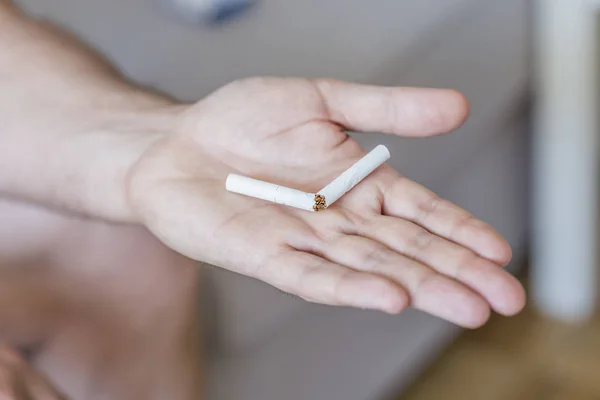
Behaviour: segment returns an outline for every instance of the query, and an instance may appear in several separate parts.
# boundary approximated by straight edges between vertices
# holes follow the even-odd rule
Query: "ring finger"
[[[457,280],[474,290],[486,299],[495,311],[505,315],[513,315],[520,311],[524,302],[525,295],[521,284],[509,273],[496,264],[478,255],[471,250],[432,233],[414,223],[399,218],[380,216],[361,227],[360,234],[385,245],[399,253],[425,264],[441,274]]]
[[[480,326],[488,320],[490,313],[489,305],[481,296],[461,283],[440,274],[421,263],[403,255],[376,241],[353,235],[342,235],[324,243],[318,251],[321,256],[335,263],[357,270],[387,277],[405,288],[410,296],[413,307],[465,327],[471,328]]]

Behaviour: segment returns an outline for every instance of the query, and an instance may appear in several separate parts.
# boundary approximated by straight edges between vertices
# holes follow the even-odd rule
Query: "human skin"
[[[490,308],[509,316],[521,310],[524,302],[523,290],[516,280],[497,266],[504,266],[512,255],[506,242],[489,226],[386,166],[380,169],[328,211],[317,213],[302,212],[225,192],[223,181],[228,173],[235,172],[314,192],[365,153],[344,129],[385,132],[402,136],[429,136],[453,130],[465,120],[469,109],[465,97],[452,90],[371,87],[329,80],[254,78],[232,83],[196,104],[178,104],[126,83],[110,67],[70,39],[27,20],[5,6],[1,33],[0,84],[4,88],[0,104],[5,127],[0,138],[0,189],[11,196],[117,222],[143,224],[169,247],[192,259],[208,262],[264,281],[309,300],[329,304],[371,308],[396,313],[410,305],[465,326],[480,326],[488,317]]]
[[[5,0],[0,2],[0,193],[7,201],[4,216],[10,215],[12,226],[37,235],[38,241],[16,246],[17,236],[7,233],[0,238],[11,251],[4,254],[5,263],[22,285],[40,268],[53,276],[59,270],[66,281],[97,281],[95,274],[121,277],[123,296],[134,296],[139,307],[150,293],[132,290],[142,275],[148,284],[164,282],[163,299],[171,298],[185,310],[196,289],[176,290],[198,272],[194,260],[208,263],[261,280],[310,301],[326,304],[373,309],[395,314],[411,306],[470,329],[486,323],[491,311],[514,316],[525,304],[523,287],[503,268],[511,259],[510,247],[493,228],[384,165],[327,211],[310,213],[228,193],[224,184],[227,173],[238,173],[308,191],[318,190],[365,153],[345,130],[384,132],[396,136],[425,137],[453,131],[466,120],[469,105],[463,95],[451,90],[365,86],[332,80],[264,77],[235,81],[195,104],[182,104],[126,81],[106,61],[64,33],[21,14]],[[99,294],[85,293],[91,303],[118,305],[114,278],[99,281]],[[57,283],[48,299],[60,299],[60,316],[80,294]],[[79,263],[69,262],[80,238],[89,238],[89,250]],[[125,238],[136,242],[115,259],[103,255],[119,245]],[[36,324],[25,333],[64,328]],[[157,251],[159,263],[153,264],[142,253]],[[3,313],[9,303],[0,301],[0,327]],[[193,319],[183,311],[179,324]],[[13,341],[28,335],[20,333],[7,338]],[[17,325],[4,323],[8,330]]]
[[[0,345],[0,398],[10,400],[32,399],[39,400],[64,400],[64,397],[54,389],[52,385],[41,375],[31,368],[18,352],[6,345]]]

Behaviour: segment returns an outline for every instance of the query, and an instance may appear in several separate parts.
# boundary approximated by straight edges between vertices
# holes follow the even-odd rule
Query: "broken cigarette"
[[[312,194],[283,186],[270,183],[247,177],[234,174],[229,174],[226,181],[226,188],[228,191],[276,203],[309,211],[314,211],[315,199],[315,194]]]
[[[335,179],[328,185],[316,194],[322,196],[325,202],[325,208],[331,205],[348,192],[390,158],[390,153],[386,146],[379,145]]]
[[[234,174],[228,176],[226,182],[226,189],[231,192],[265,200],[275,203],[310,211],[320,211],[328,208],[390,158],[390,152],[385,146],[379,145],[317,193],[309,193],[279,185],[262,181],[255,179]]]

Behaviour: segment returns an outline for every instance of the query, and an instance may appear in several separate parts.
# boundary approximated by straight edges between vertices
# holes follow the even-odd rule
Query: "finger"
[[[381,189],[383,196],[382,214],[407,219],[421,226],[429,231],[463,246],[479,255],[503,266],[507,265],[513,255],[510,247],[500,234],[489,225],[475,218],[471,214],[457,206],[439,197],[432,192],[418,184],[408,179],[399,177],[394,171],[392,175]]]
[[[490,315],[489,305],[477,294],[463,285],[439,274],[417,261],[408,258],[375,241],[358,236],[344,235],[326,244],[322,248],[323,255],[332,261],[347,266],[356,270],[381,275],[396,281],[408,291],[413,307],[465,327],[472,328],[480,326],[487,321]]]
[[[277,287],[286,292],[297,295],[308,301],[331,305],[341,305],[369,309],[375,309],[394,314],[401,312],[408,306],[409,300],[407,293],[399,286],[385,278],[355,271],[330,262],[318,256],[300,251],[290,250],[272,259],[258,271],[256,277]]]
[[[484,297],[496,312],[505,315],[513,315],[521,311],[525,303],[525,295],[522,285],[509,273],[490,261],[479,256],[469,249],[431,233],[425,229],[409,221],[391,217],[381,216],[362,226],[360,234],[377,241],[398,252],[423,263],[440,273],[457,280],[477,292]]]
[[[45,376],[32,368],[27,364],[24,369],[20,387],[22,398],[27,399],[62,400],[65,399]],[[21,400],[21,397],[17,398]]]
[[[31,368],[20,353],[13,348],[0,342],[0,365],[6,369],[1,372],[8,373],[13,379],[0,379],[0,399],[37,399],[60,400],[65,399],[56,392],[46,378]]]
[[[65,397],[52,387],[48,380],[41,376],[37,375],[29,380],[27,389],[29,394],[28,398],[35,399],[60,400],[65,400]]]
[[[380,87],[354,84],[332,80],[316,80],[315,84],[324,100],[331,120],[349,129],[360,131],[376,131],[405,136],[429,136],[448,132],[457,128],[465,121],[469,111],[468,102],[464,96],[457,91],[442,89],[406,88]]]

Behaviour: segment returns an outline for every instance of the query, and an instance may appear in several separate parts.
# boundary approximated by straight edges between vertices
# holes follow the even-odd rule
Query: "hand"
[[[56,392],[44,378],[30,367],[27,364],[14,350],[4,345],[0,345],[0,399],[5,400],[60,400],[65,398]]]
[[[15,399],[4,392],[4,388],[13,389],[13,383],[23,382],[32,387],[32,396],[26,400],[52,400],[56,397],[37,396],[38,392],[47,387],[15,352],[2,347],[3,340],[14,348],[28,349],[32,366],[62,391],[65,397],[76,399],[147,400],[198,399],[198,388],[201,381],[201,336],[197,331],[197,307],[200,272],[197,263],[161,245],[153,235],[141,226],[109,223],[102,220],[76,216],[17,201],[0,198],[0,221],[11,221],[0,225],[0,400]]]
[[[131,172],[128,190],[132,208],[146,226],[169,246],[187,256],[257,278],[312,302],[375,309],[397,313],[411,306],[466,327],[478,327],[487,320],[491,309],[506,315],[516,314],[524,305],[524,291],[520,284],[501,268],[512,258],[509,246],[490,226],[400,175],[389,166],[382,167],[325,212],[312,213],[225,192],[225,178],[232,172],[308,191],[315,192],[365,154],[358,144],[345,133],[345,129],[360,131],[380,131],[402,136],[430,136],[455,129],[465,120],[469,106],[461,94],[445,90],[385,88],[354,85],[337,81],[265,78],[255,78],[230,84],[199,103],[179,112],[177,129],[145,153]]]

